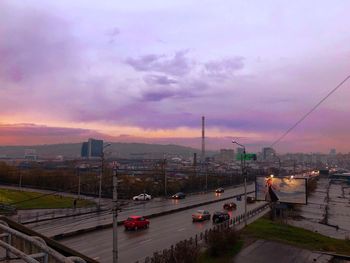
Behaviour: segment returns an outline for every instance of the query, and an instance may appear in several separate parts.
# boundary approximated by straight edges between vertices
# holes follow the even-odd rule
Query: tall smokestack
[[[201,163],[204,164],[205,160],[205,118],[206,117],[202,116],[202,146],[201,159]]]

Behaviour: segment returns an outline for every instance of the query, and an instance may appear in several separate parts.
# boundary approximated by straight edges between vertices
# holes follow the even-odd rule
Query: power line
[[[305,119],[314,111],[329,97],[338,89],[347,81],[350,79],[350,75],[347,76],[347,77],[334,88],[322,99],[314,106],[304,115],[293,125],[285,132],[274,142],[272,143],[270,147],[272,147],[276,145],[278,143],[295,128]]]

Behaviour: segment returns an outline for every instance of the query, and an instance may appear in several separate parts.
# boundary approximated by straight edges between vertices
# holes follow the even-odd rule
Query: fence
[[[181,254],[189,248],[195,250],[201,246],[207,243],[209,234],[215,230],[222,230],[235,227],[244,222],[244,213],[229,220],[219,224],[214,225],[213,227],[204,231],[199,234],[197,234],[193,237],[179,242],[175,245],[171,246],[170,249],[165,249],[160,253],[156,252],[150,257],[146,257],[143,262],[146,263],[162,263],[169,262],[169,259],[174,259],[177,251],[181,251]],[[251,218],[264,211],[269,208],[269,204],[265,204],[247,212],[247,219]],[[186,261],[178,261],[178,259],[173,262],[188,262]],[[142,263],[137,261],[134,263]]]
[[[48,263],[85,263],[86,261],[78,257],[66,257],[59,253],[55,250],[46,245],[46,242],[42,238],[38,237],[29,236],[12,228],[4,221],[0,221],[0,246],[3,250],[5,255],[0,261],[5,260],[9,261],[15,259],[20,259],[25,262],[34,263],[41,263],[39,262]]]
[[[24,214],[17,214],[16,216],[12,216],[13,219],[17,222],[22,224],[26,224],[35,223],[48,220],[75,216],[80,215],[87,214],[99,211],[104,211],[95,206],[91,206],[93,207],[82,208],[78,208],[74,209],[70,208],[60,209],[55,209],[52,211],[37,211],[33,212],[27,211],[26,210]]]

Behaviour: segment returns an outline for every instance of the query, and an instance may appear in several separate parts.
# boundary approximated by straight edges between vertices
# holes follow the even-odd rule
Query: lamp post
[[[117,191],[117,186],[118,182],[117,177],[117,170],[118,168],[115,161],[113,164],[113,263],[118,263],[118,241],[117,228],[118,224],[117,220],[118,214],[118,207],[117,198],[118,200]]]
[[[104,145],[102,149],[101,158],[101,171],[99,183],[99,196],[98,205],[98,209],[100,209],[101,203],[102,186],[102,178],[104,170],[104,159],[105,151],[104,153],[105,148],[106,148],[112,145],[109,143],[105,145]]]
[[[276,155],[274,155],[276,159],[277,157],[279,164],[279,166],[278,175],[281,176],[281,161],[280,157],[275,154]]]
[[[233,139],[232,143],[237,145],[243,148],[243,156],[241,156],[241,164],[242,174],[244,177],[244,221],[246,227],[247,225],[247,181],[247,174],[245,162],[246,154],[245,146],[241,144],[234,140]]]

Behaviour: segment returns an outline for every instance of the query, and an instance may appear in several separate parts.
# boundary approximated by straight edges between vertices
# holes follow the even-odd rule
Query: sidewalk
[[[305,249],[298,248],[288,245],[276,242],[264,240],[257,240],[252,244],[244,249],[235,256],[232,262],[237,263],[297,263],[315,263],[313,262],[322,263],[326,263],[331,262],[332,256],[310,251]]]

